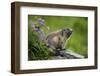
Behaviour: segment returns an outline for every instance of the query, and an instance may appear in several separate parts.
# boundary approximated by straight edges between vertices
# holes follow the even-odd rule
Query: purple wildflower
[[[40,25],[44,26],[45,25],[45,21],[43,19],[39,18],[38,21]]]
[[[30,21],[31,27],[34,28],[35,28],[35,23],[32,21]]]

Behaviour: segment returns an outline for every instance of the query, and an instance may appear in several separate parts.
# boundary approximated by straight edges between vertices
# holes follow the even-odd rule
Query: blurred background
[[[32,25],[34,28],[34,25],[39,26],[40,26],[42,30],[43,30],[46,35],[50,34],[49,33],[57,31],[64,28],[71,28],[73,31],[72,35],[68,41],[67,42],[65,47],[67,48],[65,49],[69,49],[74,52],[78,54],[83,55],[86,59],[88,56],[88,40],[87,42],[88,38],[88,18],[86,17],[81,17],[65,16],[50,16],[34,15],[28,15],[28,23],[29,21],[28,26],[28,52],[29,50],[28,55],[29,60],[43,60],[52,59],[51,55],[50,57],[50,52],[48,48],[44,46],[44,43],[40,41],[39,40],[37,36],[37,33],[33,32],[32,29]],[[37,23],[38,19],[42,19],[42,20],[44,24],[42,27]],[[34,24],[30,24],[30,21],[34,22],[32,23]],[[46,27],[48,28],[45,28]]]

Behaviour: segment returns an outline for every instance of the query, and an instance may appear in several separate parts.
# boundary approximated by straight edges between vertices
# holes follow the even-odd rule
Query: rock
[[[57,50],[55,54],[54,60],[55,59],[83,59],[85,57],[83,56],[73,52],[70,50],[58,50],[60,51]]]
[[[83,59],[85,57],[81,55],[71,51],[66,51],[66,53],[65,51],[67,58],[69,54],[69,58],[70,58]]]

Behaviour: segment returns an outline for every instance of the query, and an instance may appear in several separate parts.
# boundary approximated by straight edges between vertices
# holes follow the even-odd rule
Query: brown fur
[[[48,46],[53,49],[64,49],[64,46],[66,42],[69,37],[65,31],[61,30],[61,31],[54,32],[48,35],[46,39],[47,46]]]

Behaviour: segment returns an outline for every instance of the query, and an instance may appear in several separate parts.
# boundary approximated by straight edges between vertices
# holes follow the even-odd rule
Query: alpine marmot
[[[63,29],[59,31],[51,33],[47,36],[46,40],[47,46],[54,50],[57,49],[61,49],[59,50],[64,49],[65,44],[67,40],[68,40],[72,33],[72,29],[66,28],[67,29]]]

